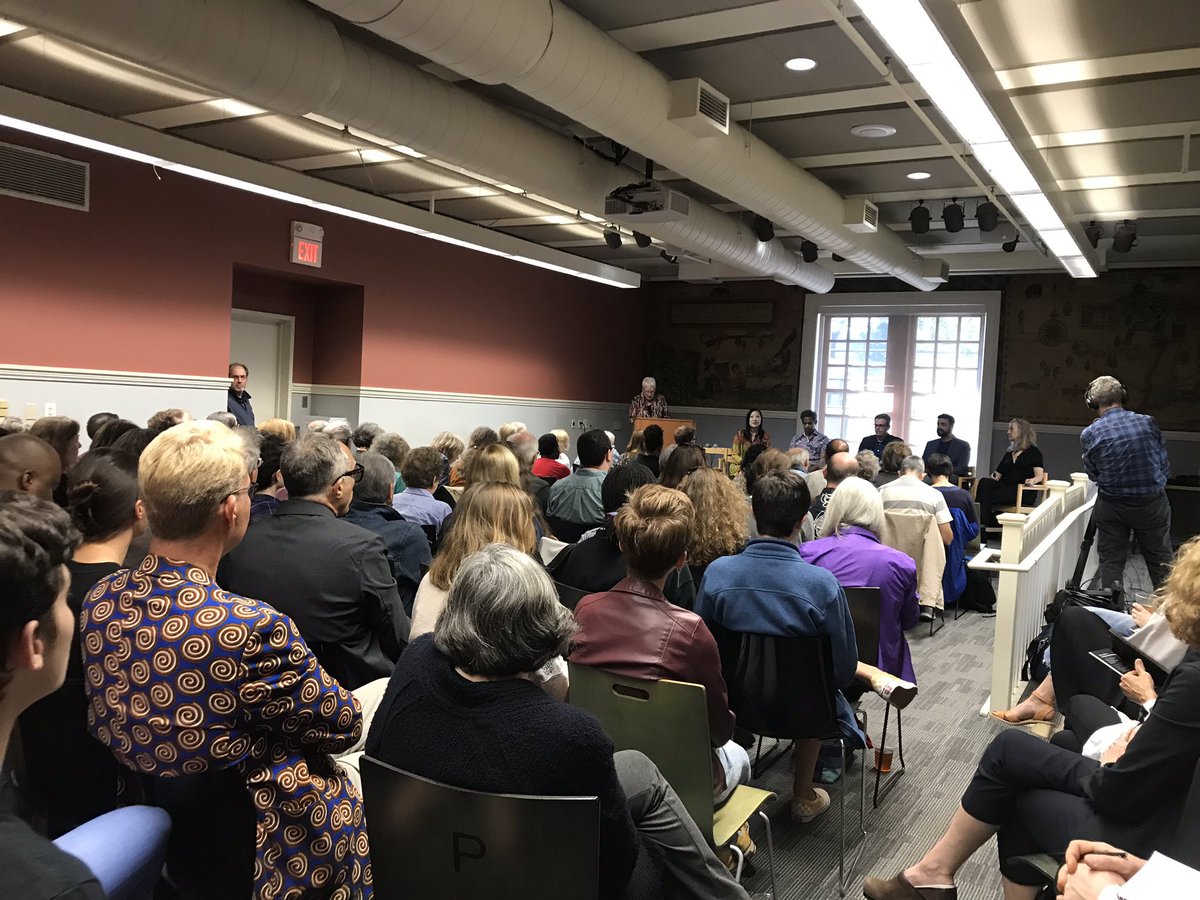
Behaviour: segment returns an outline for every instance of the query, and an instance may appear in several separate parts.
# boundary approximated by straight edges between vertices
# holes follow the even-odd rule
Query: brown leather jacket
[[[589,666],[628,677],[652,680],[669,679],[700,684],[705,687],[712,747],[722,746],[733,737],[735,716],[730,710],[716,642],[701,618],[694,613],[671,604],[654,584],[631,577],[622,580],[610,591],[585,596],[576,606],[575,615],[580,627],[569,658],[572,663]],[[714,787],[718,789],[724,785],[723,769],[714,753],[713,766]]]

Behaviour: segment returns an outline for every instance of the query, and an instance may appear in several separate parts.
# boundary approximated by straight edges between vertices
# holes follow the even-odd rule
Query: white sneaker
[[[815,798],[811,800],[792,800],[790,809],[791,817],[794,822],[804,824],[812,821],[827,811],[831,805],[830,794],[823,789],[814,787]]]
[[[917,695],[918,690],[916,685],[891,675],[885,675],[877,680],[872,686],[875,693],[895,708],[902,709],[906,708]]]

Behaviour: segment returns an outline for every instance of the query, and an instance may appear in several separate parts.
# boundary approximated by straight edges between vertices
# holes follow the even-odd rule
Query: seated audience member
[[[146,428],[156,436],[166,430],[182,422],[192,420],[190,414],[184,410],[177,408],[168,408],[157,412],[148,419]]]
[[[341,444],[353,453],[353,448],[351,442],[352,431],[349,425],[344,423],[330,424],[323,429],[322,433]]]
[[[281,468],[290,499],[279,504],[273,516],[257,522],[221,562],[216,581],[228,591],[262,600],[290,618],[325,669],[344,687],[351,690],[389,674],[408,637],[409,619],[399,597],[382,537],[338,518],[347,512],[364,469],[355,463],[348,448],[324,434],[314,434],[288,446],[281,456]]]
[[[615,517],[633,492],[641,486],[654,483],[654,477],[646,467],[628,464],[610,470],[602,482],[603,525],[584,534],[578,542],[561,552],[549,567],[555,580],[571,587],[591,593],[610,590],[627,575],[628,565],[615,530]],[[669,573],[663,593],[673,604],[689,610],[694,606],[695,589],[690,570],[686,568]]]
[[[262,434],[258,447],[258,463],[255,475],[255,491],[251,499],[250,523],[273,515],[281,501],[280,494],[286,494],[280,463],[283,451],[289,444],[275,434]]]
[[[393,506],[406,520],[422,526],[429,525],[439,528],[451,509],[450,505],[433,497],[433,491],[437,489],[443,470],[443,455],[433,447],[419,447],[412,450],[406,455],[401,471],[406,488],[394,496]]]
[[[694,426],[688,425],[681,425],[676,428],[674,432],[674,442],[671,446],[664,447],[660,454],[660,466],[664,468],[670,456],[676,448],[687,445],[695,446],[696,430]],[[615,458],[614,465],[617,461]]]
[[[163,433],[148,447],[139,464],[140,491],[154,535],[150,554],[135,573],[123,570],[100,581],[84,600],[81,622],[83,665],[89,703],[89,731],[128,768],[156,781],[229,769],[242,774],[255,814],[254,897],[296,897],[333,889],[349,899],[370,896],[368,846],[360,795],[329,757],[358,743],[364,727],[359,702],[323,669],[289,618],[267,602],[227,593],[215,584],[217,562],[245,536],[249,512],[250,471],[254,463],[240,434],[211,421],[185,423]]]
[[[752,481],[752,472],[758,459],[771,449],[764,444],[752,444],[742,458],[740,469],[732,478],[732,483],[746,498],[747,505],[749,504],[750,488]]]
[[[874,433],[863,438],[860,443],[857,451],[870,450],[877,458],[881,458],[884,449],[889,443],[902,440],[900,437],[890,434],[889,431],[892,419],[890,414],[885,413],[877,415],[874,419]]]
[[[824,478],[824,486],[819,494],[813,499],[809,512],[812,518],[814,530],[818,534],[822,533],[822,524],[826,510],[837,487],[847,479],[856,477],[858,473],[857,460],[847,452],[836,452],[830,458],[823,470]]]
[[[548,478],[559,479],[567,477],[571,474],[571,468],[557,461],[559,454],[559,445],[557,437],[552,433],[542,434],[538,441],[538,457],[533,464],[532,469],[533,474],[540,478]]]
[[[1018,484],[1037,485],[1047,480],[1042,453],[1036,445],[1037,434],[1028,421],[1018,418],[1011,421],[1007,427],[1008,448],[989,478],[979,478],[976,483],[975,500],[980,504],[980,521],[982,530],[999,526],[996,520],[997,508],[1015,503]]]
[[[898,440],[890,443],[886,446],[877,462],[879,473],[872,479],[872,483],[878,488],[891,483],[900,477],[900,466],[906,457],[913,455],[913,451],[907,443]],[[859,451],[864,454],[871,451]]]
[[[351,449],[356,453],[369,450],[374,440],[384,433],[383,427],[374,422],[361,423],[351,432]]]
[[[79,640],[71,638],[66,678],[61,688],[26,709],[19,722],[26,773],[22,788],[30,791],[33,802],[46,817],[48,834],[53,838],[119,806],[121,770],[112,755],[87,732],[88,713]],[[71,578],[66,600],[74,617],[80,613],[83,599],[97,582],[121,569],[132,538],[145,530],[145,511],[138,497],[138,461],[127,453],[106,448],[86,453],[68,477],[67,496],[71,521],[83,539],[66,566]]]
[[[810,497],[816,498],[826,486],[825,470],[831,457],[835,454],[841,452],[849,452],[849,446],[847,442],[839,438],[829,439],[825,447],[822,457],[816,468],[806,476]]]
[[[464,487],[465,483],[463,469],[473,454],[481,447],[493,444],[499,443],[499,437],[496,431],[487,426],[478,426],[472,431],[466,448],[451,467],[448,484],[453,487]]]
[[[330,427],[330,423],[328,420],[320,419],[309,421],[306,426],[306,433],[324,433],[326,429]]]
[[[532,468],[538,457],[538,440],[528,429],[514,433],[503,445],[515,456],[519,467],[521,485],[535,501],[539,529],[544,534],[549,530],[545,522],[545,512],[549,503],[550,483],[533,474]]]
[[[515,455],[504,443],[491,443],[478,448],[464,460],[462,474],[465,488],[477,483],[496,482],[521,486],[520,467]]]
[[[734,632],[789,636],[830,636],[834,674],[840,688],[851,686],[858,666],[856,640],[849,608],[842,588],[831,573],[803,561],[797,547],[800,525],[810,501],[804,477],[790,471],[765,473],[754,483],[753,508],[760,538],[751,541],[739,555],[717,559],[709,565],[697,597],[695,610],[708,624]],[[820,740],[796,740],[793,755],[794,774],[791,814],[795,822],[810,822],[830,808],[829,793],[812,785]],[[850,747],[865,747],[865,739],[858,729],[849,703],[840,692],[837,697],[839,723]]]
[[[935,453],[947,456],[952,465],[952,474],[957,476],[966,475],[969,468],[970,452],[971,448],[969,443],[952,435],[956,418],[946,412],[937,416],[936,427],[937,438],[928,442],[925,446],[922,457],[928,467],[931,458]]]
[[[880,473],[880,460],[870,451],[862,451],[856,454],[855,458],[859,464],[859,470],[858,477],[863,480],[874,485],[875,480]]]
[[[570,444],[570,437],[567,431],[563,429],[552,429],[551,433],[555,435],[559,445],[559,454],[557,461],[564,466],[571,467],[571,462],[569,454]]]
[[[603,430],[591,430],[579,436],[578,450],[580,458],[580,469],[571,475],[552,484],[547,515],[553,519],[561,519],[575,524],[592,526],[601,524],[604,520],[605,511],[601,495],[603,482],[611,466],[611,445]]]
[[[1057,883],[1058,895],[1066,900],[1165,900],[1163,889],[1173,891],[1172,897],[1200,896],[1200,862],[1194,849],[1177,841],[1171,856],[1156,851],[1148,861],[1102,841],[1072,840],[1065,853],[1065,864],[1060,870]]]
[[[16,434],[25,433],[26,429],[24,420],[17,416],[6,416],[0,423],[0,437],[6,436],[10,434]]]
[[[238,427],[238,423],[236,417],[231,413],[226,410],[219,410],[213,412],[206,416],[206,420],[218,422],[232,429]]]
[[[884,514],[878,491],[861,479],[848,478],[837,487],[826,510],[819,539],[800,546],[801,559],[832,573],[843,588],[872,587],[880,589],[879,647],[876,665],[869,666],[859,663],[858,676],[884,698],[903,709],[917,693],[911,653],[903,632],[919,623],[916,563],[905,554],[881,543],[884,524]]]
[[[448,483],[450,471],[465,450],[465,443],[461,437],[449,431],[441,431],[433,438],[430,445],[444,456],[444,470],[440,479],[440,483]]]
[[[815,410],[807,409],[801,412],[800,417],[802,428],[802,432],[794,436],[789,445],[789,449],[803,449],[807,451],[810,471],[819,467],[824,457],[824,450],[830,439],[817,429],[817,416]]]
[[[381,454],[393,465],[394,472],[393,481],[393,493],[398,493],[404,490],[406,485],[402,477],[401,470],[404,460],[411,449],[409,444],[401,435],[394,433],[381,433],[374,438],[369,449],[373,452]]]
[[[413,607],[412,639],[432,631],[463,560],[489,544],[504,543],[530,555],[536,553],[537,541],[533,517],[533,500],[518,486],[497,482],[480,482],[467,489],[456,509],[455,527],[450,530],[426,574],[421,580]]]
[[[59,457],[62,469],[62,475],[54,491],[53,500],[61,506],[66,507],[66,477],[78,460],[81,444],[79,439],[80,425],[75,420],[62,416],[48,416],[36,420],[29,428],[30,435],[44,440],[52,446]]]
[[[1117,845],[1142,858],[1169,840],[1177,827],[1200,754],[1200,539],[1193,538],[1180,549],[1165,588],[1164,612],[1173,633],[1191,649],[1172,672],[1145,723],[1127,740],[1116,741],[1098,762],[1014,728],[998,734],[987,748],[945,834],[918,862],[890,879],[866,878],[863,892],[869,900],[953,896],[955,874],[972,855],[995,834],[1006,897],[1034,897],[1035,889],[1018,887],[1026,876],[1008,866],[1013,857],[1034,853],[1057,854],[1080,834]]]
[[[702,449],[693,445],[685,445],[672,454],[662,466],[660,484],[670,488],[677,488],[684,478],[689,474],[705,466],[705,455]]]
[[[651,470],[657,479],[661,470],[661,463],[660,456],[663,446],[664,437],[661,426],[653,424],[643,429],[643,450],[638,456],[636,461]]]
[[[949,457],[936,453],[927,459],[927,472],[931,480],[929,485],[942,494],[953,518],[952,525],[954,536],[952,543],[947,546],[943,585],[944,603],[949,604],[956,603],[966,589],[966,546],[980,533],[974,503],[969,492],[950,483],[950,477],[954,474],[953,463]]]
[[[66,600],[71,579],[67,565],[79,538],[63,509],[26,494],[3,489],[0,493],[0,763],[9,747],[13,724],[24,709],[62,686],[76,633],[74,616]],[[0,812],[0,891],[4,896],[26,900],[103,900],[105,895],[99,883],[83,861],[55,846],[6,809]]]
[[[513,436],[518,433],[527,431],[527,427],[524,422],[515,421],[502,424],[497,432],[500,443],[506,442]]]
[[[746,750],[733,740],[735,716],[730,712],[717,644],[699,616],[670,603],[661,591],[669,575],[685,567],[695,515],[691,502],[682,492],[658,485],[644,485],[633,492],[615,516],[615,529],[627,563],[628,575],[608,591],[586,596],[574,611],[580,627],[570,655],[570,661],[628,677],[652,680],[668,679],[704,685],[708,707],[714,799],[722,803],[738,785],[750,781],[750,764]]]
[[[419,525],[407,521],[392,507],[394,475],[391,462],[379,453],[368,451],[359,454],[358,462],[363,468],[362,480],[356,485],[350,507],[344,516],[345,520],[375,533],[383,540],[391,572],[396,582],[396,589],[406,613],[411,615],[415,595],[423,574],[422,568],[428,568],[431,562],[430,546],[426,534]]]
[[[135,428],[123,432],[111,445],[114,449],[120,449],[133,454],[140,459],[143,452],[160,432],[156,432],[148,428]]]
[[[755,409],[747,410],[745,425],[735,433],[731,441],[730,471],[735,474],[740,470],[745,453],[752,445],[761,444],[770,447],[772,442],[770,436],[763,426],[763,418],[761,410]]]
[[[745,514],[746,506],[743,498],[728,478],[715,469],[701,467],[687,475],[680,484],[680,488],[690,499],[696,512],[695,521],[687,548],[688,564],[694,584],[699,585],[707,567],[713,560],[739,553],[748,541],[750,532]]]
[[[492,544],[462,560],[432,635],[416,640],[397,665],[368,736],[366,750],[372,757],[422,777],[474,791],[538,795],[597,796],[600,800],[599,853],[600,897],[623,898],[636,868],[654,865],[640,842],[649,841],[662,851],[667,876],[682,897],[746,898],[746,894],[725,871],[667,783],[645,756],[632,750],[613,754],[613,743],[590,713],[559,701],[537,687],[534,674],[565,652],[576,628],[570,612],[560,604],[553,585],[540,564],[519,549]],[[480,747],[501,748],[480,758]],[[503,486],[487,485],[473,490],[507,490]]]
[[[60,483],[63,473],[61,460],[53,446],[43,439],[27,433],[19,433],[0,437],[0,489],[27,493],[44,500],[52,500],[54,492]]]
[[[622,458],[628,461],[634,460],[645,450],[644,439],[644,432],[640,430],[635,430],[631,434]]]
[[[289,443],[295,440],[297,436],[297,430],[295,424],[287,420],[279,418],[271,418],[256,427],[263,434],[272,434],[277,436]]]
[[[885,512],[890,509],[924,511],[934,516],[944,544],[949,545],[953,540],[952,518],[946,499],[941,492],[924,483],[925,466],[920,457],[910,455],[904,458],[900,467],[900,477],[878,489]]]
[[[135,422],[120,418],[106,422],[99,427],[95,436],[92,440],[89,449],[99,449],[112,446],[124,433],[138,428]]]
[[[790,465],[791,457],[782,451],[775,449],[769,449],[762,452],[744,472],[746,489],[745,506],[750,537],[752,539],[759,537],[756,527],[752,506],[752,498],[753,486],[757,478],[770,472],[796,471]],[[806,514],[801,524],[800,537],[801,543],[813,540],[815,536],[815,528],[814,519],[810,514]]]
[[[116,421],[120,418],[116,413],[108,412],[98,412],[91,415],[87,421],[85,430],[90,442],[94,440],[99,429],[105,424],[112,421]],[[89,449],[96,449],[90,446]]]
[[[790,447],[787,452],[792,461],[791,466],[792,469],[806,475],[808,471],[810,458],[809,451],[803,447]]]

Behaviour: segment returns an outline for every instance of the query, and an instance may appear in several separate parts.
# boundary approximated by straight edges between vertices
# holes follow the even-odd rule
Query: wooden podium
[[[672,446],[675,442],[674,433],[677,428],[687,425],[695,429],[696,425],[694,420],[663,418],[637,417],[634,421],[632,426],[634,431],[642,431],[650,425],[657,425],[662,428],[664,437],[663,442],[663,447]]]

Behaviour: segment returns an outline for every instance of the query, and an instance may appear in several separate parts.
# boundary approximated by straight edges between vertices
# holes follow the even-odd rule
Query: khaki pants
[[[363,726],[360,738],[354,745],[335,758],[337,764],[362,795],[362,782],[360,768],[360,761],[373,718],[382,700],[389,682],[388,678],[381,678],[361,686],[352,692],[355,698],[359,701],[362,711]]]

